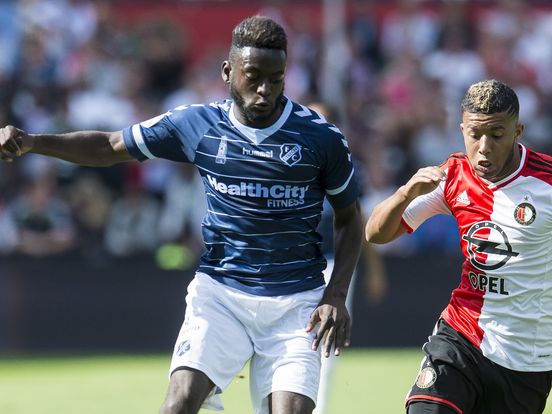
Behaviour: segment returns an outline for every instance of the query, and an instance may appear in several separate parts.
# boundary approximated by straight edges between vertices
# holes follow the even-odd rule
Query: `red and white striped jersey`
[[[552,371],[552,157],[532,151],[520,144],[521,160],[518,170],[499,182],[493,183],[476,176],[465,154],[453,154],[443,165],[447,172],[447,178],[433,192],[416,198],[404,212],[402,222],[410,233],[424,221],[435,214],[453,214],[459,226],[461,248],[465,258],[462,267],[460,284],[452,293],[449,304],[441,315],[452,326],[480,348],[484,355],[499,365],[518,371]]]

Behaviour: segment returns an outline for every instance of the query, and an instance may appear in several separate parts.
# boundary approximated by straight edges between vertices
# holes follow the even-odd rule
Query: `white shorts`
[[[201,273],[197,273],[188,287],[185,319],[176,342],[169,375],[180,367],[189,367],[202,371],[216,384],[214,392],[205,401],[203,408],[222,409],[217,395],[225,389],[250,359],[250,393],[255,414],[268,414],[268,396],[275,391],[288,391],[304,395],[316,402],[320,371],[320,352],[310,349],[315,333],[306,334],[305,329],[312,313],[322,298],[324,287],[289,295],[270,297],[253,295],[228,287]]]

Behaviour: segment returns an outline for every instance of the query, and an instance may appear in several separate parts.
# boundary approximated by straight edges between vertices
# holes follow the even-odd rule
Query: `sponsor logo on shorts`
[[[416,386],[422,389],[430,388],[435,382],[437,378],[436,371],[432,367],[428,366],[421,370],[417,378],[416,382]]]
[[[190,350],[190,341],[188,340],[186,340],[182,342],[177,346],[176,354],[179,356],[183,356],[186,352]]]

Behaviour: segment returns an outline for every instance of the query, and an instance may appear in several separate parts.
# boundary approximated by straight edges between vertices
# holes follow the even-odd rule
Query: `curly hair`
[[[471,85],[468,89],[461,103],[462,112],[474,113],[491,114],[502,112],[506,112],[511,115],[517,118],[519,115],[519,103],[518,98],[514,90],[505,84],[496,80],[492,79],[482,81]]]
[[[233,29],[232,36],[232,42],[231,55],[233,50],[245,47],[249,47],[282,50],[287,54],[287,36],[284,29],[277,23],[273,20],[264,16],[256,15],[243,20]]]

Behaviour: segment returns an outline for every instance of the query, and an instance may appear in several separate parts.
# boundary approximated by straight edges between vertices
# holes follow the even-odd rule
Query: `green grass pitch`
[[[112,356],[108,357],[18,358],[0,359],[0,413],[13,414],[74,414],[113,414],[118,413],[149,414],[156,413],[165,395],[167,384],[166,372],[170,355],[157,356]],[[420,350],[362,350],[352,349],[346,351],[335,366],[333,388],[329,398],[329,414],[361,414],[370,413],[403,414],[403,401],[417,371],[421,355]],[[223,395],[224,414],[244,414],[251,413],[248,394],[248,375],[245,369],[233,382]],[[552,414],[550,406],[544,413]],[[207,414],[211,411],[202,411],[201,414]]]

